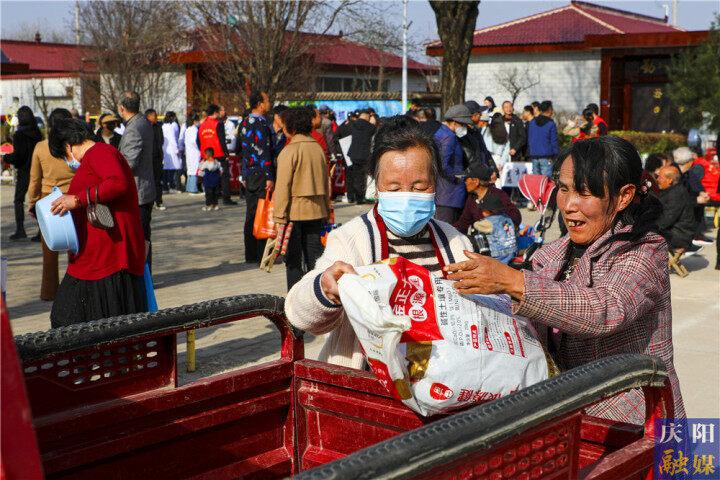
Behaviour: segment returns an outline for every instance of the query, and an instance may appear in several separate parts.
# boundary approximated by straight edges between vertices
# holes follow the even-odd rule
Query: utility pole
[[[402,67],[402,102],[401,113],[404,113],[407,106],[408,99],[407,82],[407,32],[408,28],[407,15],[407,10],[408,0],[403,0],[403,44]]]
[[[80,45],[80,9],[79,0],[77,0],[75,4],[75,26],[76,40],[76,44]]]
[[[672,0],[672,18],[671,22],[673,26],[677,26],[678,22],[678,16],[677,18],[678,10],[678,0]]]

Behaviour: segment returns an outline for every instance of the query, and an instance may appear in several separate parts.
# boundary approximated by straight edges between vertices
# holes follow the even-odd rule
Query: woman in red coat
[[[80,120],[73,119],[57,121],[49,135],[49,146],[52,155],[65,161],[76,172],[67,193],[52,203],[52,212],[57,215],[71,210],[77,231],[80,246],[79,253],[70,256],[66,274],[59,287],[51,314],[52,328],[119,315],[147,311],[147,302],[143,277],[145,256],[145,242],[140,220],[137,191],[129,165],[115,147],[91,140],[91,134]],[[87,218],[88,196],[91,201],[106,205],[111,211],[115,225],[108,230],[91,225]]]

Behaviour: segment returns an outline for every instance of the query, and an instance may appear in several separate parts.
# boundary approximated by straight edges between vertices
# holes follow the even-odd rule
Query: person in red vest
[[[224,205],[237,205],[237,202],[233,201],[230,196],[228,154],[224,124],[220,119],[220,107],[215,104],[210,104],[206,109],[207,118],[200,125],[198,131],[198,143],[201,153],[210,147],[213,150],[215,159],[219,162],[222,168],[221,188]]]
[[[608,124],[603,118],[599,116],[599,107],[596,103],[591,103],[587,105],[586,109],[590,109],[592,112],[592,123],[597,127],[598,131],[598,136],[602,136],[608,134]]]

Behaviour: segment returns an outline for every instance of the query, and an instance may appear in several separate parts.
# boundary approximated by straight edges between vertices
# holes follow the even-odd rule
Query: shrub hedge
[[[678,147],[687,145],[686,136],[678,133],[657,133],[633,131],[619,131],[610,131],[609,134],[618,136],[632,143],[641,154],[666,153],[671,151]],[[572,141],[572,137],[558,131],[558,139],[560,150],[571,146]]]

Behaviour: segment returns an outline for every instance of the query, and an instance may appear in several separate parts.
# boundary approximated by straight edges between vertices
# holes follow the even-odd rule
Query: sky
[[[74,10],[75,2],[66,0],[46,1],[27,0],[19,1],[0,0],[0,33],[3,38],[9,38],[21,28],[39,29],[43,34],[43,27],[66,32],[68,40],[73,38]],[[526,0],[487,0],[481,2],[476,27],[483,28],[566,5],[570,1]],[[703,30],[709,28],[715,12],[720,11],[720,0],[678,0],[678,23],[680,27],[689,30]],[[411,37],[421,41],[437,39],[434,15],[427,1],[421,0],[410,0],[408,8],[408,16],[411,23],[410,31]],[[672,0],[616,1],[594,0],[595,3],[658,17],[664,17],[664,4],[670,4]],[[377,1],[382,7],[386,7],[393,22],[400,25],[402,21],[402,1]]]

